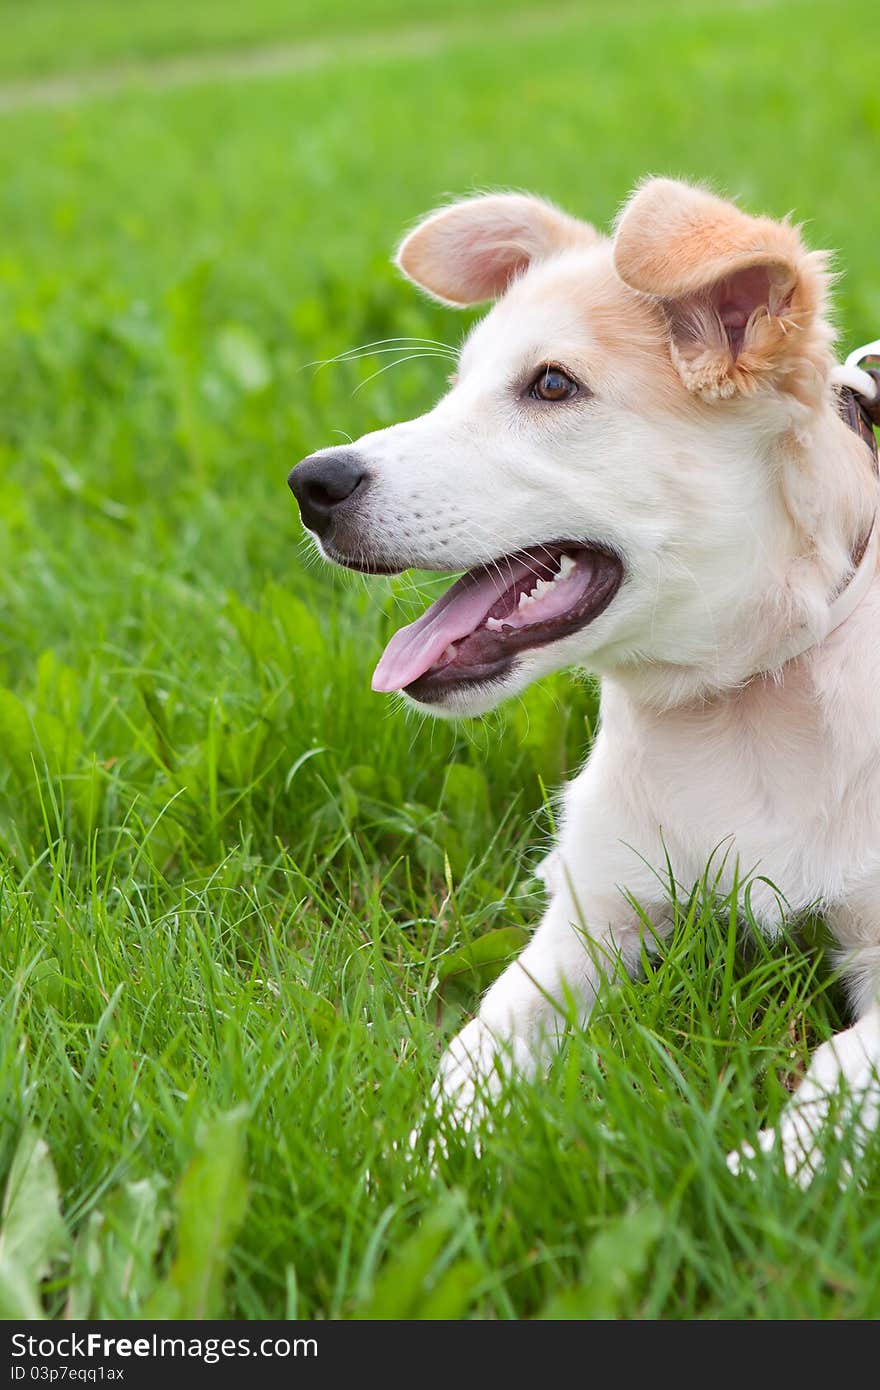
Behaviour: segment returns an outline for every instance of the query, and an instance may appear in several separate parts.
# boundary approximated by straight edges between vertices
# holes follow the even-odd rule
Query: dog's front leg
[[[876,1129],[880,1118],[880,1004],[874,1004],[865,1011],[856,1024],[821,1045],[813,1055],[809,1068],[796,1093],[783,1112],[777,1129],[760,1130],[757,1137],[758,1149],[771,1152],[778,1144],[786,1173],[804,1187],[808,1186],[822,1166],[822,1142],[829,1140],[839,1142],[847,1131],[856,1153],[862,1150],[869,1134]],[[737,1174],[755,1158],[755,1149],[747,1143],[742,1149],[728,1155],[728,1166]],[[846,1166],[845,1177],[851,1176]]]
[[[754,1148],[750,1143],[728,1155],[728,1164],[733,1172],[751,1171],[756,1150],[770,1153],[778,1150],[787,1175],[806,1188],[823,1165],[823,1153],[846,1138],[852,1156],[859,1152],[880,1121],[880,928],[880,892],[871,886],[849,900],[828,910],[826,916],[842,952],[842,970],[857,1018],[855,1024],[816,1048],[805,1076],[781,1115],[776,1127],[759,1131]],[[849,1167],[844,1164],[843,1176],[849,1178]]]
[[[621,839],[604,839],[599,843],[573,835],[569,825],[553,873],[556,881],[551,902],[530,944],[488,991],[477,1015],[452,1042],[442,1060],[434,1094],[440,1109],[449,1112],[466,1129],[498,1094],[506,1074],[513,1070],[530,1076],[548,1065],[569,1023],[583,1024],[589,1017],[601,979],[622,969],[634,974],[641,957],[640,918],[618,884],[630,885],[644,909],[648,892],[657,897],[658,882]]]

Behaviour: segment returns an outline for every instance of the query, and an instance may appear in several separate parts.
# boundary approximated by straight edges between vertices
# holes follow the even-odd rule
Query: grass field
[[[451,191],[526,185],[601,223],[647,170],[708,178],[755,208],[806,217],[812,244],[841,248],[840,319],[847,343],[876,336],[880,319],[873,167],[880,128],[880,96],[860,3],[530,5],[511,29],[502,6],[294,5],[154,3],[133,8],[92,0],[4,5],[3,81],[250,44],[327,39],[322,61],[308,70],[117,94],[2,115],[0,289],[0,903],[3,1234],[0,1238],[0,1314],[226,1317],[860,1317],[880,1315],[879,1150],[865,1159],[866,1191],[839,1187],[834,1162],[805,1195],[763,1163],[752,1183],[729,1175],[723,1154],[777,1114],[810,1046],[840,1025],[840,996],[818,958],[794,944],[743,946],[746,902],[713,902],[708,883],[678,906],[678,927],[649,981],[603,997],[590,1032],[572,1038],[545,1086],[519,1088],[479,1158],[453,1141],[434,1167],[402,1142],[419,1116],[443,1039],[474,1004],[496,958],[536,922],[542,900],[530,872],[552,829],[552,791],[586,752],[597,705],[592,687],[560,676],[485,723],[458,728],[409,722],[368,688],[384,636],[423,603],[432,581],[346,579],[311,564],[284,477],[305,452],[423,410],[443,387],[443,363],[415,360],[363,384],[387,359],[309,367],[361,343],[409,333],[457,342],[465,324],[394,279],[387,255],[404,226]],[[430,41],[380,52],[402,15],[435,28]],[[377,37],[360,56],[334,42],[373,23]]]

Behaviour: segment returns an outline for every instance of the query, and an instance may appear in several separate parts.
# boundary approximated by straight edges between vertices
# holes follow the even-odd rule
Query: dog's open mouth
[[[393,635],[375,670],[372,689],[383,692],[402,690],[422,702],[439,698],[452,687],[496,680],[505,673],[518,653],[556,641],[586,626],[602,612],[617,592],[624,574],[620,558],[604,550],[571,542],[555,542],[526,549],[468,571],[417,620]]]

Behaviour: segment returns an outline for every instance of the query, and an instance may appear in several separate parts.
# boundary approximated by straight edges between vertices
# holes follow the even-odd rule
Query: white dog
[[[464,1123],[496,1091],[506,1068],[534,1072],[547,1062],[572,999],[586,1021],[603,971],[638,968],[641,945],[637,900],[662,938],[669,908],[656,867],[670,864],[678,883],[696,883],[717,847],[731,845],[720,887],[729,890],[738,863],[757,872],[750,904],[765,933],[778,931],[782,899],[791,913],[821,907],[839,943],[856,1023],[819,1050],[778,1132],[787,1171],[801,1177],[815,1171],[817,1132],[839,1087],[863,1130],[877,1122],[880,1047],[880,584],[876,583],[878,485],[871,428],[850,429],[841,407],[880,399],[871,373],[834,367],[824,255],[808,251],[791,223],[752,217],[701,189],[658,178],[644,183],[627,203],[610,238],[542,201],[519,195],[480,196],[436,211],[402,242],[397,264],[433,297],[458,306],[497,301],[467,338],[449,393],[426,415],[304,460],[290,476],[304,519],[328,560],[375,574],[416,568],[468,572],[416,622],[394,635],[375,672],[375,690],[401,691],[421,709],[449,715],[479,714],[553,669],[584,665],[602,676],[601,727],[587,765],[567,789],[558,844],[544,866],[551,902],[529,946],[493,986],[442,1061],[438,1093]]]

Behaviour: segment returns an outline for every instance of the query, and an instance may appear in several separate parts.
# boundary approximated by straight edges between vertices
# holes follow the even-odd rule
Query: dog
[[[638,970],[643,947],[654,948],[670,929],[669,897],[656,867],[667,864],[679,884],[697,883],[719,846],[727,847],[718,887],[729,892],[739,863],[752,871],[750,911],[770,938],[785,917],[820,908],[836,940],[855,1024],[820,1047],[777,1128],[757,1135],[759,1149],[779,1148],[787,1173],[808,1182],[820,1164],[819,1137],[838,1096],[861,1134],[877,1124],[880,1056],[880,640],[876,446],[865,416],[880,400],[879,377],[834,362],[827,255],[808,249],[791,221],[752,216],[702,187],[654,177],[634,190],[608,236],[538,198],[517,194],[479,195],[436,210],[404,238],[396,257],[401,272],[434,299],[455,307],[494,302],[465,340],[448,393],[427,414],[304,459],[289,476],[304,522],[327,561],[375,575],[418,569],[466,572],[423,616],[393,636],[372,677],[376,692],[399,692],[419,710],[450,717],[479,715],[551,671],[583,666],[601,677],[601,723],[587,764],[566,789],[557,843],[542,868],[550,903],[528,946],[492,986],[440,1062],[437,1099],[465,1127],[488,1109],[511,1070],[533,1076],[547,1066],[573,1013],[585,1025],[602,978]],[[863,428],[850,428],[841,413],[847,394]],[[728,1156],[734,1170],[753,1162],[755,1149]]]

